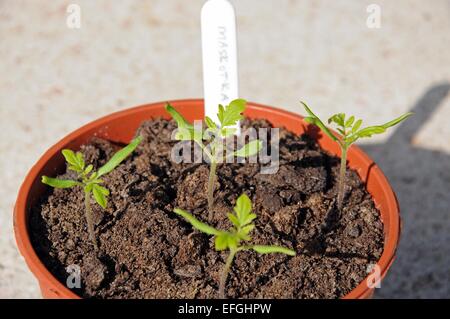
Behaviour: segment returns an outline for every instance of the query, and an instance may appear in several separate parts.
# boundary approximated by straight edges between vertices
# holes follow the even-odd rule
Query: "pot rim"
[[[42,287],[43,284],[52,287],[52,292],[62,298],[81,298],[65,286],[51,274],[37,255],[30,240],[27,213],[28,194],[33,183],[39,177],[39,173],[46,165],[49,159],[61,150],[62,146],[72,141],[96,127],[104,125],[112,120],[117,119],[125,115],[130,116],[148,108],[160,106],[163,102],[157,102],[133,107],[115,112],[88,123],[70,133],[49,148],[30,169],[20,187],[14,209],[14,215],[13,220],[15,237],[17,245],[28,266],[37,279]],[[389,216],[389,228],[383,223],[384,233],[390,234],[385,239],[383,252],[376,264],[380,267],[382,280],[395,259],[396,251],[398,246],[401,228],[401,222],[397,198],[387,179],[379,167],[357,145],[353,145],[349,151],[348,158],[356,157],[365,162],[371,163],[371,174],[376,175],[383,187],[383,195],[387,200]],[[282,117],[297,121],[303,121],[303,116],[277,108],[256,103],[248,102],[249,109],[255,112],[265,110]],[[346,299],[354,299],[367,297],[371,295],[372,289],[367,286],[368,275],[351,291],[341,298]],[[171,104],[175,106],[188,103],[203,104],[203,99],[181,99],[179,100],[170,100]],[[322,138],[328,138],[324,134]]]

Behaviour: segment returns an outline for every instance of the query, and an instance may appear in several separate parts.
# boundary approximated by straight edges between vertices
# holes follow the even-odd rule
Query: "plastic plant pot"
[[[38,280],[43,298],[80,298],[57,279],[44,265],[37,255],[31,243],[29,232],[30,209],[43,195],[47,186],[43,185],[40,180],[42,175],[54,176],[64,171],[66,165],[60,151],[65,148],[77,149],[95,136],[119,143],[128,143],[132,138],[136,130],[143,121],[157,117],[170,118],[165,109],[165,103],[162,102],[135,107],[106,116],[90,123],[78,129],[61,140],[49,149],[44,154],[30,170],[20,188],[14,211],[14,228],[17,245],[28,266]],[[358,146],[352,146],[348,153],[348,164],[352,169],[356,170],[366,186],[381,214],[381,219],[384,226],[384,250],[377,263],[381,278],[385,276],[394,260],[399,240],[401,226],[398,203],[395,195],[388,181],[378,166]],[[261,118],[266,119],[276,127],[283,127],[298,134],[304,133],[308,128],[308,124],[304,121],[302,116],[278,109],[253,103],[248,103],[245,115],[251,118]],[[171,103],[178,110],[190,121],[203,118],[203,100],[180,100]],[[368,284],[369,276],[343,298],[348,299],[370,298],[373,293],[373,286]],[[312,133],[322,148],[334,155],[339,155],[338,145],[325,135]]]

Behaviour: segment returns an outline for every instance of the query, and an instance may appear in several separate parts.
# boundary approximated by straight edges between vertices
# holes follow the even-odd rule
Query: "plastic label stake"
[[[208,0],[204,5],[201,14],[203,73],[205,108],[205,115],[209,117],[218,124],[217,113],[219,104],[226,105],[230,102],[238,97],[237,51],[236,36],[236,25],[235,12],[231,3],[226,0]],[[237,124],[238,134],[240,133],[240,128]]]

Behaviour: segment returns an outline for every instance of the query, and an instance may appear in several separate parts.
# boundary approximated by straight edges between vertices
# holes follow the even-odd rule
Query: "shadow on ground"
[[[376,292],[376,298],[450,298],[450,155],[442,152],[427,150],[414,145],[412,141],[414,136],[428,120],[450,91],[450,83],[443,83],[432,87],[426,92],[411,110],[415,115],[404,122],[397,129],[392,137],[386,143],[361,146],[377,163],[382,169],[388,178],[396,193],[400,204],[403,223],[402,235],[397,257],[392,268],[382,285],[381,289]]]

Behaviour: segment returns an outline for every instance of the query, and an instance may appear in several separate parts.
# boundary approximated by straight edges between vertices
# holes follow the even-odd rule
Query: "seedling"
[[[68,148],[61,151],[67,163],[68,169],[77,173],[77,180],[66,180],[42,176],[42,183],[43,183],[55,188],[70,188],[78,186],[84,191],[85,214],[87,222],[89,237],[97,251],[98,247],[95,236],[91,205],[90,202],[92,194],[95,201],[104,209],[107,207],[107,197],[110,193],[108,189],[102,186],[103,181],[99,178],[113,170],[127,157],[132,153],[141,141],[143,137],[137,137],[128,145],[113,155],[113,157],[104,165],[95,172],[92,164],[86,165],[82,152],[74,152]]]
[[[361,119],[355,121],[355,117],[351,116],[347,119],[345,113],[339,113],[332,116],[328,119],[328,124],[334,123],[337,127],[337,130],[342,136],[336,137],[315,114],[311,110],[304,102],[301,102],[309,116],[304,119],[306,121],[317,126],[328,136],[340,146],[341,152],[341,159],[339,176],[337,200],[338,209],[341,210],[343,206],[345,181],[346,173],[347,152],[350,146],[360,138],[369,138],[376,134],[382,134],[389,128],[398,124],[413,114],[414,113],[407,113],[393,120],[382,125],[365,127],[361,129],[362,121]]]
[[[233,101],[226,107],[219,105],[219,110],[217,115],[220,123],[216,124],[212,119],[206,116],[205,121],[208,129],[204,130],[200,129],[187,122],[184,117],[180,114],[168,103],[166,109],[177,123],[178,129],[175,139],[180,140],[188,140],[193,141],[200,146],[204,154],[208,157],[210,164],[210,170],[209,174],[207,195],[208,203],[209,219],[212,219],[214,199],[213,197],[214,193],[215,182],[217,178],[216,174],[217,164],[231,157],[250,157],[257,154],[262,147],[262,142],[258,140],[251,141],[238,150],[224,156],[224,150],[223,145],[226,138],[235,134],[236,130],[235,126],[239,120],[243,119],[243,113],[246,107],[246,101],[242,99],[238,99]],[[204,144],[204,140],[209,141],[209,144]]]
[[[277,253],[282,253],[291,256],[296,256],[295,251],[284,247],[269,245],[243,245],[242,242],[251,240],[250,233],[255,227],[253,221],[256,217],[256,214],[252,213],[252,204],[247,195],[243,194],[237,199],[233,214],[228,212],[227,217],[233,225],[228,231],[218,230],[198,220],[194,216],[187,212],[178,208],[174,209],[175,213],[181,216],[195,228],[202,232],[215,237],[215,249],[218,251],[229,250],[229,254],[224,265],[220,279],[219,290],[219,298],[225,299],[225,287],[229,271],[234,259],[236,253],[246,250],[253,250],[260,254]]]

